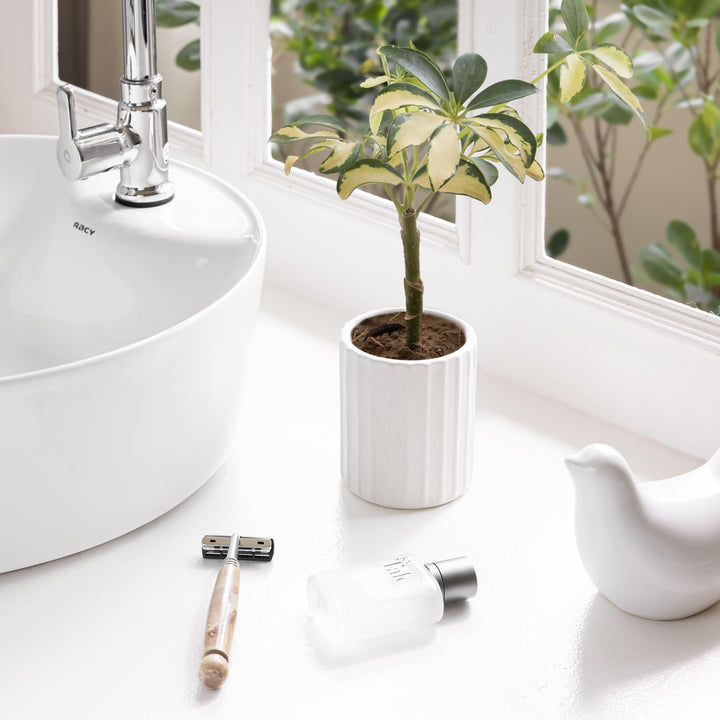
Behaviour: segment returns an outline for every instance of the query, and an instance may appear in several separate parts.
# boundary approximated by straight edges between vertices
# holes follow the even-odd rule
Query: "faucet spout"
[[[155,0],[123,0],[122,12],[123,16],[123,26],[124,80],[131,82],[142,82],[154,78],[157,74],[155,19]]]
[[[73,91],[66,85],[58,88],[58,108],[60,131],[57,147],[58,162],[63,173],[69,180],[83,179],[107,170],[120,168],[120,180],[115,193],[115,200],[121,204],[134,207],[146,207],[164,204],[173,198],[174,192],[168,171],[169,159],[166,103],[162,95],[162,77],[157,73],[155,39],[155,0],[121,0],[123,13],[123,38],[125,71],[121,81],[121,96],[115,125],[107,123],[90,128],[78,129],[75,115]]]

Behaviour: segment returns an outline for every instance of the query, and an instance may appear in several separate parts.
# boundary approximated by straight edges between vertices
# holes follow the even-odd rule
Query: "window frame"
[[[544,250],[544,183],[519,185],[504,177],[496,186],[493,204],[484,206],[459,198],[456,225],[425,217],[421,224],[427,305],[459,314],[476,327],[480,340],[480,366],[488,372],[689,453],[707,457],[718,445],[710,408],[720,397],[720,318],[546,257]],[[266,147],[270,115],[269,0],[202,0],[202,133],[171,125],[172,156],[212,170],[240,188],[257,204],[269,228],[267,280],[353,315],[371,308],[397,305],[402,299],[402,261],[396,221],[390,204],[363,192],[341,203],[330,180],[299,171],[286,178]],[[0,0],[3,17],[14,19],[2,28],[4,65],[18,71],[3,78],[4,91],[12,98],[0,131],[56,133],[56,13],[53,0],[33,0],[32,4]],[[459,52],[478,50],[490,61],[490,81],[509,76],[532,78],[541,72],[544,57],[531,55],[533,41],[546,29],[546,0],[517,0],[512,4],[459,0]],[[81,123],[108,121],[115,113],[114,102],[79,90],[78,109]],[[526,98],[521,109],[534,128],[543,129],[544,102]]]

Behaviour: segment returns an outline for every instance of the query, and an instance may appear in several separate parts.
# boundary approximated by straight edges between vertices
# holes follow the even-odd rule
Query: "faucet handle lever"
[[[67,179],[72,180],[81,179],[122,166],[125,162],[126,148],[122,130],[114,125],[106,123],[78,130],[75,110],[74,93],[69,85],[60,85],[57,90],[57,99],[59,126],[60,131],[56,147],[57,159],[61,170]]]
[[[75,109],[74,94],[70,86],[66,85],[60,85],[57,89],[57,102],[59,125],[60,137],[69,140],[75,140],[77,133],[76,116]]]
[[[83,158],[77,141],[78,135],[75,108],[74,93],[69,85],[61,85],[56,89],[59,127],[59,135],[56,146],[57,159],[60,169],[65,177],[70,180],[78,180],[84,176]]]

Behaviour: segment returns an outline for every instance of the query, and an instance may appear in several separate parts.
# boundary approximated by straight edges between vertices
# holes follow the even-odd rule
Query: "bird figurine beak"
[[[584,467],[582,463],[581,453],[576,453],[576,454],[565,459],[564,463],[568,470],[572,471],[572,469],[579,469]]]
[[[597,467],[599,457],[617,454],[615,450],[607,446],[600,444],[593,444],[585,447],[573,455],[565,459],[565,464],[570,472],[574,469],[587,470],[591,470]]]

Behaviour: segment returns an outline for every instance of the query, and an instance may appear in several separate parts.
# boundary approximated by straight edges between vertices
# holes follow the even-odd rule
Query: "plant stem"
[[[543,72],[534,79],[530,81],[532,85],[537,85],[537,83],[559,67],[565,62],[565,57],[556,62],[551,66],[550,66]]]
[[[412,207],[404,210],[399,216],[404,253],[405,271],[404,286],[406,302],[406,310],[405,321],[406,325],[405,340],[407,348],[415,349],[419,346],[423,307],[423,292],[424,288],[420,274],[420,234],[416,224],[417,216],[416,210]]]
[[[391,187],[386,183],[382,183],[382,186],[385,191],[388,198],[392,201],[395,206],[398,213],[402,213],[402,207],[396,198],[393,192]]]
[[[581,123],[574,117],[570,115],[570,122],[575,132],[588,173],[593,187],[599,199],[602,200],[602,190],[599,184],[596,176],[598,161],[593,154],[592,146],[583,130]]]
[[[594,119],[597,152],[597,168],[603,191],[600,199],[610,222],[611,230],[621,267],[623,278],[627,285],[634,285],[620,224],[620,220],[613,194],[612,177],[608,163],[606,148],[607,136],[603,137],[599,118]]]
[[[595,148],[577,119],[571,117],[571,121],[578,140],[583,158],[599,203],[609,223],[609,231],[613,239],[620,264],[624,282],[629,285],[634,284],[625,245],[620,222],[620,215],[613,194],[612,169],[609,164],[609,160],[606,154],[606,145],[608,138],[602,134],[598,118],[593,120]]]
[[[619,220],[621,218],[645,160],[652,144],[651,142],[646,142],[637,159],[629,180],[621,196],[621,200],[617,211]],[[655,113],[650,125],[653,126],[659,123],[664,114],[665,106],[669,98],[667,94],[657,101],[657,105]]]
[[[601,207],[609,223],[608,231],[612,237],[621,267],[623,277],[625,282],[630,285],[634,284],[630,267],[622,229],[621,220],[629,198],[651,145],[645,144],[637,159],[629,180],[618,202],[615,198],[613,190],[615,169],[617,131],[614,126],[608,128],[605,134],[601,133],[598,118],[594,119],[594,130],[595,148],[583,130],[580,122],[571,117],[572,125],[577,137],[583,158]],[[659,100],[651,125],[657,124],[663,115],[668,97],[666,96]],[[609,157],[606,152],[609,144],[613,147]]]
[[[712,166],[706,159],[707,183],[710,211],[710,223],[711,247],[720,253],[720,220],[718,217],[718,210],[717,205],[718,201],[717,194],[717,172],[718,160]]]

